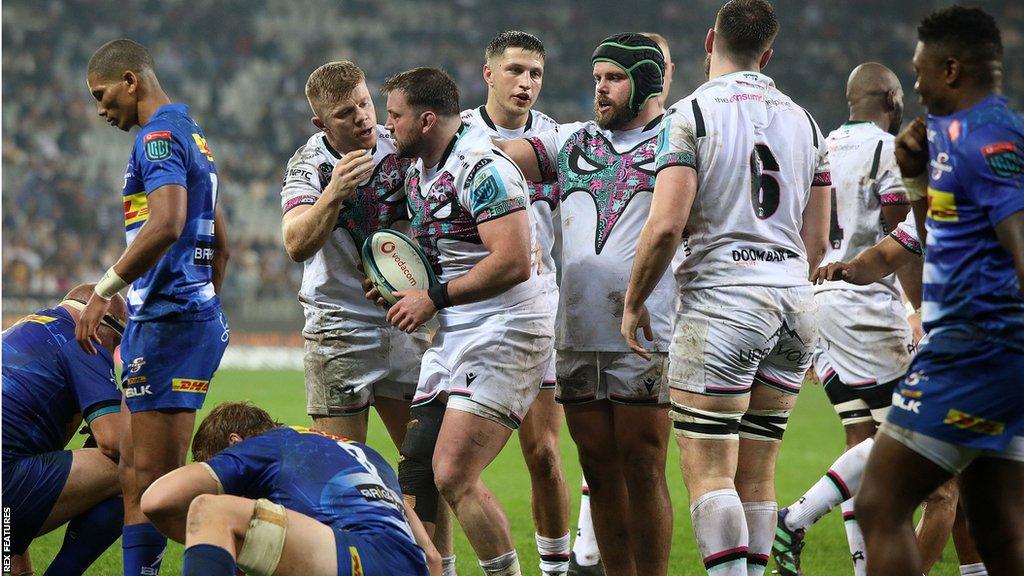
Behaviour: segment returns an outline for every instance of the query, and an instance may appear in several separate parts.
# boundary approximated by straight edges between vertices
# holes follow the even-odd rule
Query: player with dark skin
[[[876,440],[856,502],[868,548],[868,572],[873,575],[919,575],[922,571],[911,522],[913,511],[931,492],[951,477],[950,472],[887,434],[880,434]],[[975,541],[990,575],[1024,574],[1024,527],[1019,520],[1024,514],[1024,499],[1020,498],[1019,489],[1024,483],[1024,462],[981,455],[973,460],[961,474],[962,499]],[[915,88],[928,112],[934,117],[948,116],[968,109],[1001,92],[1002,66],[998,37],[967,42],[957,40],[955,32],[946,32],[947,41],[920,39],[912,61],[918,77]],[[924,120],[918,118],[897,139],[897,159],[904,177],[916,177],[924,171],[929,162],[927,130]],[[1024,211],[1019,211],[1004,218],[994,226],[994,233],[1003,249],[1011,256],[1019,285],[1024,286]],[[960,17],[978,20],[978,12],[954,7]],[[999,49],[986,49],[991,42]],[[922,225],[919,229],[923,242],[924,230]]]
[[[126,414],[119,469],[125,508],[125,526],[149,524],[139,505],[142,494],[156,479],[184,464],[195,421],[195,411],[187,409],[159,409],[131,412],[122,400],[122,414]],[[109,124],[126,133],[136,126],[144,127],[161,108],[171,104],[171,100],[162,88],[144,48],[125,39],[105,44],[92,58],[87,74],[88,89],[96,101],[97,114]],[[148,218],[120,257],[100,283],[107,279],[111,270],[126,285],[130,285],[159,263],[183,233],[189,217],[189,192],[183,185],[167,184],[147,192]],[[90,297],[76,327],[76,339],[87,352],[94,353],[98,326],[110,307],[110,300],[102,297],[98,289]],[[215,231],[214,254],[210,263],[214,292],[220,293],[229,254],[226,225],[220,207],[215,207],[213,219]],[[114,66],[103,60],[104,54],[120,48],[111,46],[118,43],[137,46],[126,51],[133,54],[134,64]]]

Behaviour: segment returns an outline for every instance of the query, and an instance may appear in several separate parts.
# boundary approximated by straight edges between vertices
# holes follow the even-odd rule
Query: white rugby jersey
[[[537,239],[541,248],[541,274],[544,278],[546,286],[551,290],[557,290],[556,277],[556,264],[553,253],[559,225],[557,212],[559,196],[557,183],[536,183],[528,182],[531,206],[531,216],[534,220]],[[485,105],[466,110],[461,113],[461,120],[470,126],[487,130],[492,136],[503,139],[525,138],[555,128],[558,124],[548,116],[535,110],[530,110],[526,124],[520,129],[507,129],[496,125],[488,115]]]
[[[673,106],[664,121],[657,163],[658,170],[679,164],[695,168],[698,174],[698,190],[681,243],[673,263],[680,291],[734,285],[789,287],[809,284],[806,251],[800,235],[803,211],[808,202],[811,187],[831,185],[827,150],[819,129],[809,114],[776,88],[770,77],[754,72],[737,72],[712,79]]]
[[[398,158],[390,134],[379,124],[377,144],[373,152],[375,166],[371,176],[357,187],[352,196],[343,202],[334,228],[323,247],[304,262],[303,277],[298,297],[304,308],[306,334],[349,327],[367,322],[384,325],[386,311],[366,298],[360,281],[365,277],[361,262],[361,248],[366,236],[379,229],[407,226],[408,214],[405,201],[404,178],[411,161]],[[281,193],[282,208],[285,213],[297,206],[314,204],[331,179],[333,169],[342,155],[331,147],[321,131],[313,136],[289,159]]]
[[[830,133],[826,140],[833,177],[831,222],[829,235],[830,247],[822,262],[849,261],[865,250],[872,247],[885,236],[881,211],[883,205],[909,205],[895,156],[894,137],[871,122],[849,122]],[[871,292],[888,292],[898,299],[899,293],[894,273],[875,283],[863,286],[844,283],[828,282],[815,287],[818,292],[838,289]]]
[[[512,160],[494,146],[488,131],[463,125],[434,169],[427,172],[420,158],[409,169],[406,181],[412,233],[423,249],[440,281],[447,282],[466,273],[489,254],[478,233],[478,225],[527,208],[530,196],[524,177]],[[532,274],[529,279],[496,296],[482,301],[454,306],[441,310],[438,317],[442,327],[472,322],[482,316],[510,311],[517,312],[545,311],[547,306],[543,298],[544,286],[541,277]],[[531,218],[531,245],[536,240]]]
[[[625,293],[636,253],[637,242],[649,213],[653,193],[659,117],[646,126],[630,130],[604,131],[594,122],[564,124],[527,140],[533,145],[545,181],[557,181],[561,192],[560,215],[562,231],[561,277],[555,348],[577,351],[629,351],[620,333]],[[670,274],[666,273],[647,301],[655,342],[643,344],[658,352],[667,351],[674,317],[676,289]]]

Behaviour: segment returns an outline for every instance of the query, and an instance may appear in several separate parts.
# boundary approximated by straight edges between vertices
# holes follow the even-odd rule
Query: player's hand
[[[647,309],[645,305],[641,305],[638,309],[624,308],[623,317],[620,330],[623,337],[626,341],[632,351],[646,360],[651,360],[651,354],[637,341],[637,330],[642,329],[644,337],[649,342],[653,341],[653,334],[650,317]]]
[[[850,281],[855,276],[856,268],[854,264],[843,262],[834,262],[827,265],[820,267],[812,273],[809,279],[811,283],[819,285],[827,281],[837,281],[841,280]]]
[[[916,312],[907,316],[907,320],[911,327],[912,331],[912,336],[915,347],[919,344],[924,335],[922,320],[919,312]]]
[[[398,300],[388,311],[386,318],[388,322],[404,332],[409,333],[413,332],[436,315],[437,311],[426,290],[416,289],[397,291],[393,293]]]
[[[332,172],[331,181],[324,190],[324,194],[336,200],[344,201],[351,196],[360,183],[369,177],[374,165],[373,154],[368,150],[362,149],[347,153],[338,161]]]
[[[897,162],[903,177],[918,177],[927,169],[928,157],[927,126],[924,120],[919,117],[912,121],[895,139],[895,150]]]
[[[75,328],[75,338],[86,353],[93,355],[97,353],[94,343],[99,345],[100,341],[97,331],[103,317],[109,309],[110,302],[93,293],[84,309],[80,312],[78,321]]]
[[[365,297],[383,308],[387,308],[389,304],[381,295],[375,284],[368,278],[363,278],[362,285],[365,293]]]

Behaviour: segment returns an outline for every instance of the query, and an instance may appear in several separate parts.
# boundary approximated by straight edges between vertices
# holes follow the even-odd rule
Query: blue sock
[[[93,562],[116,541],[121,534],[124,512],[123,500],[119,495],[98,504],[71,520],[67,527],[62,546],[43,576],[81,576]]]
[[[122,548],[123,554],[124,576],[158,576],[167,540],[151,523],[124,525],[122,535]]]
[[[236,572],[235,560],[228,551],[221,547],[209,544],[197,544],[187,548],[184,553],[182,576],[234,576]]]

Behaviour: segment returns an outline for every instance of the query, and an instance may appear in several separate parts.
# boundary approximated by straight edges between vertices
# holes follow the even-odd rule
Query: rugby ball
[[[392,304],[397,302],[393,292],[412,289],[427,289],[432,285],[437,284],[437,280],[424,253],[417,243],[405,235],[392,229],[382,229],[371,234],[365,241],[362,248],[363,267],[366,274],[386,301]]]

